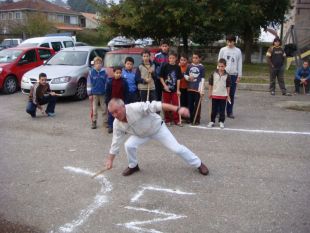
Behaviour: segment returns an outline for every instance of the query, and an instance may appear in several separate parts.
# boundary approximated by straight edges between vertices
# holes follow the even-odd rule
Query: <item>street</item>
[[[235,103],[235,119],[225,119],[225,129],[206,128],[208,114],[208,102],[204,96],[203,100],[201,126],[170,127],[177,140],[195,152],[209,168],[210,172],[208,176],[201,176],[196,169],[190,167],[179,158],[156,142],[150,141],[138,149],[139,165],[142,171],[125,178],[120,174],[127,166],[127,161],[123,146],[119,158],[115,158],[114,167],[93,179],[90,177],[103,168],[105,156],[108,154],[112,136],[102,126],[102,119],[99,113],[98,129],[90,130],[89,101],[73,101],[69,99],[60,99],[56,106],[56,116],[52,118],[39,116],[33,120],[25,111],[28,96],[18,93],[7,95],[0,94],[1,113],[0,118],[0,232],[45,232],[49,233],[64,232],[93,233],[131,232],[200,233],[263,233],[267,232],[280,233],[310,233],[310,112],[289,110],[281,107],[286,101],[297,101],[310,102],[310,96],[304,95],[289,97],[278,94],[273,97],[267,92],[238,91]]]

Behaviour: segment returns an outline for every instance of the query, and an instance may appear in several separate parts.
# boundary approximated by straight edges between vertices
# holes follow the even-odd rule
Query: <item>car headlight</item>
[[[22,82],[27,83],[31,82],[30,81],[29,77],[23,76],[22,81]]]
[[[3,69],[4,68],[0,68],[0,75],[2,73]]]
[[[71,79],[71,77],[69,76],[66,76],[62,77],[55,78],[50,82],[53,84],[57,84],[66,83],[70,81]]]

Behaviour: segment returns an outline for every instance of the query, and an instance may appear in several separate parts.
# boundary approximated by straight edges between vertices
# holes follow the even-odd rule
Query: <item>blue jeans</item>
[[[44,111],[48,114],[49,113],[54,113],[55,108],[56,104],[56,96],[44,96],[43,98],[38,101],[40,105],[43,105],[47,104],[46,110]],[[26,112],[29,113],[32,117],[36,117],[36,111],[37,105],[35,104],[31,101],[29,101],[27,105]]]
[[[236,80],[237,82],[237,75],[230,75],[231,79],[230,93],[229,94],[231,100],[231,104],[230,105],[228,101],[227,104],[226,110],[228,116],[229,115],[233,114],[234,97],[235,95],[237,85]]]

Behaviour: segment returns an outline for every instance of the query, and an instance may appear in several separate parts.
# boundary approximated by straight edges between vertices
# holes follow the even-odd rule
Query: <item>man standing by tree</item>
[[[234,98],[237,86],[237,84],[240,80],[242,75],[242,57],[241,50],[235,46],[236,38],[236,37],[232,35],[228,35],[226,38],[227,46],[221,48],[219,53],[218,60],[222,58],[226,60],[227,64],[226,68],[226,72],[230,75],[231,79],[230,93],[229,94],[231,102],[227,104],[226,113],[227,111],[227,117],[230,118],[234,119],[235,117],[233,114]]]

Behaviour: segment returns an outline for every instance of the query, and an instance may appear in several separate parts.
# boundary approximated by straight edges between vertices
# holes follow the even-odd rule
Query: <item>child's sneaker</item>
[[[224,129],[224,123],[223,122],[219,122],[219,127],[222,129]]]
[[[108,131],[109,134],[113,133],[113,128],[110,128],[109,126]]]
[[[209,122],[207,126],[208,128],[212,128],[214,126],[214,122]]]

